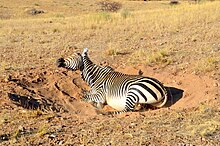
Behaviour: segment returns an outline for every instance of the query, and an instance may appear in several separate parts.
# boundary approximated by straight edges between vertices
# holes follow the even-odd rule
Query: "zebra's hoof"
[[[95,107],[99,109],[103,109],[104,106],[103,103],[99,102],[97,102],[95,106]]]
[[[99,115],[104,116],[111,118],[115,116],[114,115],[107,113],[109,112],[104,112],[99,110],[98,109],[96,113]]]
[[[112,112],[106,112],[102,115],[109,117],[114,117],[114,113],[113,115]]]
[[[105,113],[104,112],[97,109],[96,112],[98,115],[105,115]]]

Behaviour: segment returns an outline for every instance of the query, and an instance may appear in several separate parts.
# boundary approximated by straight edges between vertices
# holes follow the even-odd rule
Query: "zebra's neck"
[[[107,69],[97,65],[92,62],[86,54],[84,57],[83,55],[83,70],[81,72],[82,79],[87,82],[87,85],[88,83],[90,87],[93,87],[94,85],[99,79],[104,77],[107,73],[106,71]]]

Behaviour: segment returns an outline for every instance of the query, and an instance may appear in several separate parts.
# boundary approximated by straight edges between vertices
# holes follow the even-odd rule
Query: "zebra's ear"
[[[88,48],[84,48],[82,55],[83,56],[85,56],[87,54],[88,50]]]

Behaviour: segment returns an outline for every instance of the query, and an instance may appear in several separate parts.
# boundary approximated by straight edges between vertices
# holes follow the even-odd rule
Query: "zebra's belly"
[[[113,108],[119,111],[123,110],[125,108],[126,98],[114,97],[110,97],[108,98],[107,99],[107,104]]]

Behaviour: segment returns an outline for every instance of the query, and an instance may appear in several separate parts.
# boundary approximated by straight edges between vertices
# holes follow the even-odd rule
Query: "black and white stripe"
[[[157,107],[163,107],[167,101],[167,93],[163,85],[157,80],[153,78],[140,76],[141,75],[129,75],[114,71],[111,67],[102,67],[94,64],[87,55],[88,49],[84,49],[83,54],[76,54],[66,59],[58,59],[57,63],[58,67],[63,67],[74,70],[80,70],[82,77],[89,85],[91,89],[83,99],[92,103],[97,107],[102,108],[105,103],[117,110],[117,112],[112,113],[119,113],[123,112],[134,111],[135,106],[138,104],[150,104]]]

